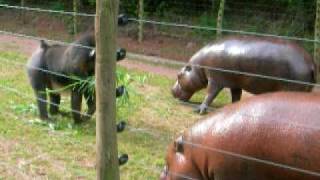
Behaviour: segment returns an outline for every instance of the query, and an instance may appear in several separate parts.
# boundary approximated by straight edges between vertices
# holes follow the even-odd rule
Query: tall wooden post
[[[116,75],[115,73],[116,67],[116,43],[118,4],[118,0],[96,0],[96,7],[95,31],[96,43],[96,87],[97,106],[96,123],[96,132],[97,154],[96,156],[97,160],[97,180],[119,180],[119,175],[118,152],[117,148],[116,123],[116,99],[115,95],[116,83],[115,79]]]
[[[320,42],[319,44],[320,38],[320,0],[317,0],[317,4],[316,6],[317,10],[316,11],[315,28],[315,40],[318,41],[314,43],[314,59],[317,65],[317,69],[319,72],[320,56]]]
[[[140,44],[143,40],[143,25],[144,23],[140,21],[139,21],[138,36],[138,41]],[[139,20],[142,20],[144,17],[144,0],[139,0]]]
[[[75,36],[78,32],[78,21],[76,12],[77,13],[78,13],[79,5],[79,4],[78,0],[73,0],[73,9],[74,13],[73,20],[73,34],[75,34]]]
[[[221,28],[222,30],[223,20],[224,14],[225,4],[225,0],[220,0],[219,10],[218,13],[217,22],[217,26],[216,26],[218,30],[217,29],[216,33],[218,39],[220,37],[222,33]]]

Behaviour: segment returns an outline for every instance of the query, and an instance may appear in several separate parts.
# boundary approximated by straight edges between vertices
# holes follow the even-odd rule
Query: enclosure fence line
[[[176,27],[182,27],[190,29],[194,29],[212,31],[219,31],[223,32],[240,34],[245,35],[250,35],[266,37],[270,37],[283,39],[308,42],[320,43],[320,40],[319,40],[304,38],[289,36],[274,35],[274,34],[261,33],[245,31],[238,30],[226,29],[222,28],[222,29],[218,28],[203,26],[190,25],[186,24],[181,24],[169,22],[159,21],[150,20],[133,18],[128,18],[129,21],[147,23],[151,24],[167,26]],[[67,15],[80,16],[95,17],[95,14],[91,14],[83,13],[72,12],[53,10],[37,8],[33,8],[20,6],[13,6],[5,4],[0,4],[0,7],[7,8],[15,9],[19,9],[29,11],[35,11],[51,13],[65,14]]]
[[[59,104],[53,103],[48,100],[45,100],[40,98],[36,98],[33,96],[29,95],[25,93],[20,92],[19,90],[11,87],[5,86],[0,84],[0,88],[5,90],[8,91],[12,92],[20,96],[21,97],[23,97],[29,99],[33,99],[40,100],[38,101],[49,103],[47,104],[52,105],[58,107],[59,107]],[[89,117],[93,117],[90,115],[79,111],[73,110],[70,108],[65,108],[66,110],[82,115]]]
[[[239,154],[221,149],[208,147],[201,144],[191,143],[193,142],[187,141],[183,141],[184,144],[190,145],[196,148],[204,149],[210,151],[224,155],[230,156],[241,159],[246,160],[252,161],[268,165],[290,170],[293,171],[314,176],[320,177],[320,173],[295,167],[273,162],[271,161],[260,159],[253,157],[245,155]],[[0,88],[22,95],[28,98],[33,98],[16,90],[12,88],[8,88],[1,85],[0,84]],[[194,178],[172,172],[168,172],[171,174],[175,176],[177,176],[189,179],[196,179]],[[163,171],[162,170],[158,168],[148,168],[146,169],[153,170],[159,172]],[[136,128],[132,128],[134,132]],[[150,134],[151,133],[147,131],[146,133]],[[141,165],[145,166],[145,163]],[[145,132],[144,129],[143,132]]]
[[[97,16],[95,14],[83,13],[76,12],[70,11],[66,11],[54,10],[48,9],[36,8],[21,6],[16,6],[5,4],[0,4],[0,7],[10,9],[14,9],[30,11],[40,12],[53,13],[57,13],[63,15],[79,16],[88,17],[93,17]]]
[[[216,68],[207,66],[192,64],[187,63],[183,62],[180,62],[172,60],[171,62],[168,62],[172,65],[186,66],[186,65],[205,69],[220,72],[234,74],[242,75],[250,77],[255,77],[264,79],[269,80],[281,81],[289,83],[298,84],[307,86],[311,86],[320,87],[320,83],[313,83],[296,80],[294,80],[283,78],[273,76],[269,76],[255,73],[252,73],[234,70],[227,69],[221,68]],[[61,41],[47,39],[43,39],[39,37],[31,36],[29,36],[21,34],[13,33],[5,31],[0,31],[0,34],[4,34],[13,36],[37,40],[45,40],[50,42],[54,42],[65,46],[72,46],[84,48],[94,49],[94,47],[86,46],[84,46],[80,44],[73,43],[69,43]],[[48,70],[42,69],[42,71],[49,72]],[[55,73],[56,75],[58,74],[54,72],[50,72],[51,73]],[[32,67],[38,69],[40,68]]]
[[[286,80],[292,83],[297,83],[297,82],[288,80]],[[234,73],[244,73],[242,72],[231,72]],[[210,67],[205,67],[204,65],[204,67],[200,66],[202,68],[208,68]],[[15,91],[15,92],[20,94],[20,95],[22,94],[18,92],[20,91]],[[309,83],[311,84],[307,84],[310,85],[316,85],[312,83]],[[261,75],[254,74],[252,75],[259,76]],[[306,84],[305,83],[305,82],[299,82],[300,83]],[[83,114],[83,113],[75,111],[77,112],[75,113],[79,113]],[[266,78],[273,78],[271,77],[263,77]],[[5,88],[5,87],[2,86],[1,88]],[[279,80],[278,78],[274,80]],[[9,90],[9,88],[7,88],[5,89]],[[185,66],[185,63],[181,63],[184,64]],[[57,104],[53,104],[56,105],[57,107]],[[226,71],[229,72],[229,71],[230,70]],[[10,90],[13,91],[13,89]],[[292,168],[293,170],[295,169],[293,168]],[[58,75],[60,74],[55,74]],[[72,77],[67,77],[70,78]],[[284,79],[279,79],[282,80]],[[32,98],[34,97],[29,97]],[[249,75],[251,75],[250,73]]]
[[[62,41],[54,40],[49,39],[41,37],[33,36],[23,34],[15,33],[7,31],[4,31],[0,30],[0,34],[12,36],[22,38],[30,39],[35,40],[39,40],[37,41],[43,40],[48,42],[55,43],[66,46],[71,46],[85,48],[90,49],[94,49],[94,47],[86,46],[80,44],[74,43],[70,43]]]
[[[231,156],[246,160],[254,161],[256,162],[274,166],[286,169],[293,171],[310,175],[320,177],[320,173],[308,170],[302,169],[295,167],[290,166],[283,164],[277,163],[270,161],[265,160],[256,158],[231,152],[216,148],[212,148],[198,144],[193,143],[188,141],[183,141],[184,144],[192,145],[193,147],[208,150],[217,153],[229,156]],[[35,98],[34,97],[24,93],[21,93],[19,90],[1,85],[0,84],[0,88],[17,94],[24,97],[31,99]],[[72,109],[66,108],[67,109],[76,113],[83,114],[81,115],[86,115],[81,112],[77,111],[73,111]],[[175,172],[170,172],[177,176],[179,176],[180,175],[173,173]],[[49,103],[51,103],[46,100],[41,100]],[[52,105],[58,106],[57,105],[57,104],[52,103]],[[92,115],[87,115],[90,117],[92,117]],[[255,117],[253,116],[249,116],[253,118]],[[150,134],[150,132],[146,132],[149,134]]]
[[[184,24],[180,24],[165,22],[161,22],[149,20],[142,20],[133,18],[129,18],[130,21],[149,23],[160,25],[168,26],[181,27],[193,29],[216,31],[218,30],[224,32],[236,33],[248,35],[254,35],[259,36],[280,38],[284,39],[301,41],[319,43],[320,41],[304,38],[293,37],[259,33],[234,30],[222,29],[213,28],[209,27],[195,26]],[[194,147],[204,149],[218,153],[239,158],[278,167],[310,175],[320,177],[320,173],[312,171],[273,162],[239,154],[219,149],[212,148],[186,141],[183,142],[183,143],[194,146]],[[217,71],[236,74],[242,75],[251,76],[273,80],[282,81],[290,83],[295,83],[308,86],[314,86],[318,87],[320,84],[303,82],[304,81],[298,81],[269,76],[265,76],[260,74],[256,74],[238,71],[216,68],[209,67],[205,66],[191,65],[186,63],[176,62],[182,65],[188,65],[201,68],[204,68]],[[51,10],[46,10],[38,8],[29,8],[25,7],[4,5],[0,5],[0,7],[11,8],[32,11],[44,12],[65,14],[66,15],[71,15],[88,16],[92,17],[96,15],[91,14],[70,12],[59,11]],[[3,31],[0,31],[0,33],[13,36],[25,38],[39,40],[44,39],[38,37],[30,36]],[[1,85],[0,84],[0,88],[29,98],[35,98],[28,95],[29,94],[22,93],[17,89]],[[93,47],[84,46],[77,44],[58,41],[46,39],[47,41],[67,45],[88,48],[92,49]],[[57,106],[57,104],[52,103],[42,99],[41,100],[53,105]],[[69,110],[81,114],[86,115],[81,112],[68,109]],[[191,177],[181,176],[192,179]],[[168,172],[173,174],[176,172]],[[47,73],[53,73],[52,71]]]
[[[218,153],[225,155],[231,156],[239,158],[246,160],[249,160],[265,164],[270,165],[276,166],[282,168],[287,169],[314,176],[320,177],[320,173],[294,167],[282,164],[277,163],[270,161],[260,159],[253,157],[238,154],[220,149],[215,148],[211,148],[204,146],[200,144],[196,144],[191,142],[185,141],[183,141],[183,143],[191,145],[197,148],[204,149]],[[21,93],[19,90],[1,85],[0,84],[0,88],[17,94],[26,98],[33,99],[34,97],[24,93]],[[76,113],[78,113],[82,115],[87,115],[83,113],[78,111],[73,111],[72,109],[66,108],[67,110],[72,111]],[[55,106],[59,106],[57,104],[51,103],[46,100],[42,100],[41,98],[41,100],[49,103]],[[92,115],[88,115],[86,116],[92,117]],[[138,130],[141,131],[145,132],[145,130]],[[148,134],[151,134],[149,133],[151,132],[147,131]]]
[[[263,33],[252,32],[237,30],[226,29],[222,28],[222,29],[212,27],[200,26],[184,24],[173,23],[169,22],[160,21],[148,20],[133,18],[128,18],[129,21],[139,22],[153,24],[166,26],[175,27],[181,27],[191,29],[203,30],[212,31],[219,31],[223,32],[240,34],[245,35],[250,35],[266,37],[271,37],[275,38],[291,40],[308,42],[319,43],[320,43],[320,40],[310,39],[306,38],[302,38],[289,36],[284,36],[271,34]]]

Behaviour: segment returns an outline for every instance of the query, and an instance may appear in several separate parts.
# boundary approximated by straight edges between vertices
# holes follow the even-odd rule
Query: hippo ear
[[[183,141],[183,137],[181,136],[175,140],[174,144],[175,150],[176,152],[183,153],[184,151],[184,147],[183,146],[184,142]]]

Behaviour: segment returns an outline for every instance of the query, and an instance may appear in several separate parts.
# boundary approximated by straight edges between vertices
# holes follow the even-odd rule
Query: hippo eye
[[[184,151],[184,147],[183,146],[184,142],[183,141],[183,137],[181,136],[175,140],[174,144],[175,150],[176,152],[183,153]]]
[[[192,67],[190,66],[186,66],[185,69],[185,71],[190,72],[192,69]]]

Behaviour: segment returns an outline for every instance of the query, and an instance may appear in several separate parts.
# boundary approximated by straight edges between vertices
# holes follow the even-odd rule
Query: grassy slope
[[[17,179],[35,177],[39,178],[62,179],[68,178],[95,179],[95,121],[91,120],[80,126],[73,125],[70,117],[56,116],[54,124],[45,124],[37,120],[37,111],[32,91],[28,83],[24,67],[12,64],[12,62],[26,63],[26,58],[13,53],[0,52],[0,59],[5,58],[10,59],[10,63],[1,63],[0,70],[0,178],[11,179]],[[160,170],[164,163],[164,157],[167,145],[177,134],[195,122],[200,117],[192,112],[193,107],[182,105],[171,97],[169,90],[174,81],[166,78],[139,71],[128,71],[132,80],[131,86],[130,103],[118,109],[118,119],[126,119],[131,126],[123,133],[118,135],[120,153],[128,153],[130,157],[129,163],[121,168],[121,179],[158,179]],[[219,106],[230,100],[226,94],[222,92],[215,104]],[[2,86],[8,86],[17,89],[21,94],[3,90]],[[64,97],[62,104],[67,110],[69,106],[69,99]],[[202,92],[194,97],[193,101],[199,102],[203,96]]]

